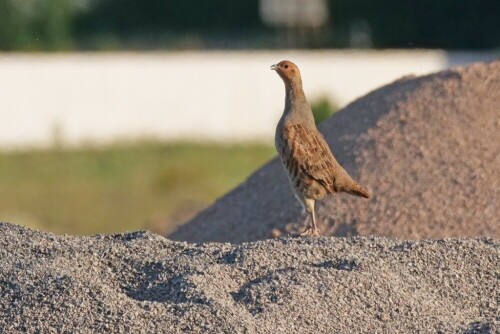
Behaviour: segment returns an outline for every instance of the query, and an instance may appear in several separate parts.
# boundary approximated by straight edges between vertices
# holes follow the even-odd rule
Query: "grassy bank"
[[[148,228],[161,232],[167,232],[186,219],[196,211],[210,204],[213,200],[241,182],[254,170],[275,155],[272,147],[260,145],[240,145],[224,146],[181,143],[175,144],[145,143],[116,145],[104,148],[36,150],[0,154],[0,221],[8,221],[58,233],[83,234],[105,233]]]

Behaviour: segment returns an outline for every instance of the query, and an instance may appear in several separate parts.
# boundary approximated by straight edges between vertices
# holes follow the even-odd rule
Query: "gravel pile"
[[[393,236],[410,239],[489,236],[500,239],[500,60],[486,64],[476,64],[422,77],[406,77],[372,92],[352,103],[325,122],[320,127],[338,160],[353,177],[372,192],[373,197],[368,201],[347,195],[340,195],[326,200],[319,204],[318,213],[324,235],[338,236],[361,235]],[[174,239],[197,242],[210,241],[237,242],[261,240],[280,233],[297,231],[305,217],[300,214],[300,207],[293,195],[280,162],[275,159],[253,175],[243,184],[222,198],[170,236]]]
[[[148,232],[89,237],[58,236],[4,223],[0,227],[0,333],[309,333],[500,333],[499,286],[500,243],[491,239],[462,239],[434,241],[401,241],[396,239],[376,237],[297,239],[286,238],[236,245],[219,243],[191,244],[172,241]]]

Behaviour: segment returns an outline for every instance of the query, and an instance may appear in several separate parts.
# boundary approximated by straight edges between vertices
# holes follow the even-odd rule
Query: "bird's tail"
[[[370,198],[370,194],[367,189],[366,189],[360,185],[354,182],[345,190],[345,191],[349,193],[350,194],[366,198]]]

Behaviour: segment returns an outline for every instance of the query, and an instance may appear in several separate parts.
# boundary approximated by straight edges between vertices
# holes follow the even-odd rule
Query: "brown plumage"
[[[270,67],[277,72],[284,81],[286,90],[285,109],[276,129],[275,144],[289,178],[293,191],[305,210],[309,213],[309,223],[302,235],[319,235],[315,217],[315,202],[329,195],[333,195],[338,192],[345,192],[362,197],[369,198],[370,194],[367,190],[355,182],[339,164],[334,157],[321,133],[316,128],[313,115],[302,88],[302,81],[298,67],[290,61],[283,61]]]

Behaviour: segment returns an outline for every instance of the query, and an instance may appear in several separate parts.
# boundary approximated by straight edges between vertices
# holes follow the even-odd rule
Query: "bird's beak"
[[[276,72],[277,68],[277,65],[275,64],[271,65],[270,68],[271,70],[275,70]]]

